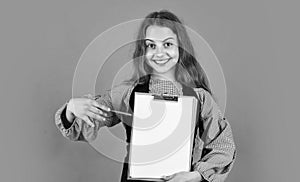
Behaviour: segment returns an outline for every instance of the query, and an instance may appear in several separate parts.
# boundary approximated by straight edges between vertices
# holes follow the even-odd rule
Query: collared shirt
[[[221,112],[218,106],[210,94],[210,93],[202,88],[193,88],[194,91],[200,103],[199,117],[198,126],[195,132],[194,144],[192,158],[192,170],[199,172],[206,181],[224,181],[230,172],[234,162],[236,154],[236,149],[232,135],[230,124]],[[121,122],[126,123],[130,123],[133,117],[115,114],[105,121],[101,121],[93,120],[95,124],[94,128],[91,127],[79,118],[75,118],[74,123],[69,123],[66,119],[65,113],[67,102],[55,113],[55,121],[56,125],[61,132],[63,136],[71,140],[78,141],[84,141],[88,142],[94,140],[97,136],[98,130],[104,126],[111,127]],[[132,113],[130,103],[133,89],[140,83],[136,82],[123,82],[102,94],[91,97],[94,99],[100,104],[102,104],[119,111]],[[169,81],[155,80],[150,79],[149,86],[149,92],[154,93],[164,93],[182,95],[182,88]]]

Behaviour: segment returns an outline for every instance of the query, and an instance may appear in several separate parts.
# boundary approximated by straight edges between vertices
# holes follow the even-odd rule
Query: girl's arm
[[[218,106],[215,102],[210,93],[202,89],[197,92],[199,95],[202,107],[201,111],[201,115],[203,122],[203,128],[204,130],[202,136],[196,136],[202,138],[200,139],[204,142],[202,158],[197,162],[193,166],[194,170],[199,172],[204,179],[209,182],[216,181],[224,181],[232,168],[235,159],[236,153],[236,148],[234,142],[230,125],[226,119],[223,116]]]
[[[58,110],[55,115],[55,123],[60,132],[61,132],[63,136],[73,141],[86,141],[88,142],[94,140],[97,136],[98,131],[101,127],[105,126],[110,127],[115,125],[120,122],[120,119],[114,114],[110,117],[106,118],[106,121],[100,121],[95,119],[91,119],[95,125],[95,127],[92,127],[82,120],[82,119],[75,117],[73,121],[69,121],[67,118],[66,113],[67,103],[63,104]],[[110,95],[110,91],[108,89],[104,94],[99,97],[97,96],[88,97],[95,100],[100,104],[103,105],[113,109]]]

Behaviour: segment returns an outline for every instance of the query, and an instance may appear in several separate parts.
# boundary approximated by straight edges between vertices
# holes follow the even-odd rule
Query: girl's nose
[[[158,46],[156,50],[156,53],[155,53],[157,57],[163,57],[165,53],[164,48],[162,46]]]
[[[160,52],[158,53],[157,53],[154,55],[158,58],[160,58],[164,57],[164,53]]]

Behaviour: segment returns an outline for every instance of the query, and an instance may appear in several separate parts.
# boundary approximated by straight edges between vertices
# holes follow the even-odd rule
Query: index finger
[[[111,109],[108,107],[104,105],[99,104],[98,102],[93,100],[92,103],[92,105],[98,108],[99,109],[105,110],[105,111],[109,112]]]

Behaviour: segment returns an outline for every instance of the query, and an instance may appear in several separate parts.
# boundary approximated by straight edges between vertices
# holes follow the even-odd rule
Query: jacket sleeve
[[[201,103],[201,116],[203,124],[203,131],[202,136],[199,136],[204,143],[202,156],[199,161],[194,164],[193,169],[199,172],[204,180],[211,182],[224,181],[228,175],[231,170],[236,157],[236,149],[233,138],[232,133],[231,127],[226,118],[224,118],[218,106],[212,97],[209,92],[208,92],[201,88],[198,93]]]
[[[75,117],[74,121],[71,123],[67,120],[66,115],[66,108],[68,103],[65,103],[59,108],[55,114],[55,123],[57,127],[64,137],[70,140],[75,141],[82,141],[89,142],[94,140],[97,136],[99,129],[104,126],[111,127],[119,123],[120,119],[114,114],[105,121],[101,121],[91,118],[96,127],[92,127],[82,120],[82,119]],[[93,96],[83,96],[89,98],[96,100],[99,104],[100,104],[104,105],[113,109],[112,101],[110,93],[110,90],[106,90],[105,94]]]

